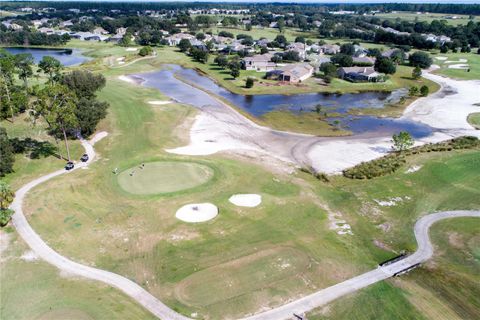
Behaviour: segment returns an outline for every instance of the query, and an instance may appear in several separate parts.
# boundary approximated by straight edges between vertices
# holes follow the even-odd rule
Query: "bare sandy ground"
[[[213,107],[209,106],[202,108],[190,130],[190,143],[186,146],[165,150],[168,152],[185,155],[208,155],[220,152],[233,152],[238,154],[257,155],[261,154],[271,156],[293,166],[312,166],[315,170],[331,174],[339,174],[342,170],[364,161],[368,161],[385,155],[391,148],[391,136],[371,136],[359,135],[348,137],[327,138],[295,133],[278,131],[265,127],[259,126],[225,104],[221,107]],[[440,84],[442,88],[437,92],[427,97],[418,99],[406,109],[401,119],[406,120],[412,120],[426,124],[434,128],[435,132],[431,135],[416,141],[417,145],[433,142],[437,142],[459,136],[468,135],[480,136],[480,132],[469,125],[466,119],[469,114],[479,110],[474,104],[480,102],[478,96],[479,80],[465,81],[456,80],[425,72],[425,77]],[[122,75],[119,79],[133,83],[138,83],[136,79]]]
[[[172,101],[170,100],[160,101],[162,100],[156,100],[152,101],[148,101],[149,104],[154,105],[164,105],[172,103]]]
[[[255,207],[261,204],[262,200],[261,196],[257,194],[235,194],[230,197],[229,200],[231,203],[237,206],[246,207]]]
[[[185,222],[196,223],[208,221],[214,218],[218,215],[218,208],[214,205],[210,203],[201,203],[197,204],[190,204],[183,206],[177,210],[176,214],[176,218]]]

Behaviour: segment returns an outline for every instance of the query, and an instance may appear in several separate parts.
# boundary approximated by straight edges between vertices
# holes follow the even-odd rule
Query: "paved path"
[[[65,272],[90,279],[100,281],[117,288],[132,298],[160,319],[167,320],[189,320],[189,318],[179,314],[167,306],[133,281],[114,273],[98,269],[77,263],[61,255],[48,246],[32,228],[23,213],[22,205],[26,194],[33,188],[44,182],[61,175],[66,174],[87,166],[95,159],[95,153],[92,143],[83,140],[82,144],[90,158],[88,162],[76,164],[75,169],[71,171],[59,170],[36,179],[20,188],[16,193],[15,199],[11,206],[15,213],[12,218],[13,223],[18,233],[36,254],[44,260]],[[351,293],[392,276],[396,273],[416,264],[426,261],[433,255],[433,248],[428,235],[429,227],[439,220],[457,217],[480,217],[480,211],[448,211],[427,215],[416,222],[414,230],[418,245],[417,251],[413,254],[402,260],[387,266],[381,267],[322,290],[292,302],[271,310],[245,318],[245,320],[254,320],[265,319],[272,320],[291,319],[293,314],[301,314],[328,303],[344,295]],[[91,140],[95,142],[104,137],[106,133],[100,133]]]

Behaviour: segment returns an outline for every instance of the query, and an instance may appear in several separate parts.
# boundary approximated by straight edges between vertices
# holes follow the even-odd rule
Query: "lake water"
[[[143,80],[143,85],[159,89],[163,93],[177,101],[197,107],[212,105],[219,105],[220,103],[203,90],[208,91],[227,100],[232,104],[253,115],[259,117],[269,112],[277,110],[287,110],[295,113],[302,112],[314,112],[315,106],[319,104],[329,112],[344,113],[353,108],[382,108],[388,103],[395,103],[406,93],[405,89],[395,91],[391,93],[379,92],[367,92],[352,94],[328,94],[318,93],[287,95],[278,94],[260,95],[241,95],[233,93],[218,85],[214,81],[192,69],[187,69],[177,65],[170,65],[163,69],[153,72],[134,75]],[[341,117],[327,119],[331,122],[338,120],[341,127],[351,131],[355,134],[374,132],[388,135],[402,131],[408,131],[416,138],[428,136],[432,131],[431,127],[419,123],[388,118],[379,118],[371,116],[354,116],[346,115]],[[184,80],[198,87],[193,87],[180,80]]]
[[[12,54],[27,53],[31,54],[36,64],[45,56],[51,56],[55,58],[61,62],[65,66],[71,66],[78,65],[91,59],[87,57],[82,55],[81,51],[77,49],[52,49],[36,48],[14,47],[7,47],[5,50]]]

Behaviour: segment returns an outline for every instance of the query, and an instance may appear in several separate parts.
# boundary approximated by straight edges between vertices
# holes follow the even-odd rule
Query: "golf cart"
[[[73,169],[74,167],[74,163],[70,161],[65,165],[65,169],[68,171]]]

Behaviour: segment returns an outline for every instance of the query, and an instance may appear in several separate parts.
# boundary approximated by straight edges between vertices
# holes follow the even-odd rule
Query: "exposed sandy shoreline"
[[[368,161],[385,155],[391,148],[391,138],[386,136],[371,136],[359,135],[348,137],[325,138],[293,133],[276,131],[256,124],[225,104],[223,108],[202,108],[190,130],[190,143],[186,146],[167,150],[168,152],[185,155],[207,155],[223,151],[227,151],[242,154],[267,154],[290,164],[298,166],[312,166],[315,170],[331,174],[339,174],[342,170],[364,161]],[[405,110],[401,119],[417,121],[428,125],[437,130],[431,135],[416,141],[417,145],[432,142],[437,142],[464,135],[471,135],[480,137],[480,131],[475,130],[467,121],[467,117],[470,113],[478,112],[480,108],[473,105],[480,102],[478,91],[480,80],[460,81],[425,72],[423,76],[440,84],[442,89],[427,97],[418,99]],[[122,76],[118,78],[131,83],[139,84],[143,81],[131,76]]]

